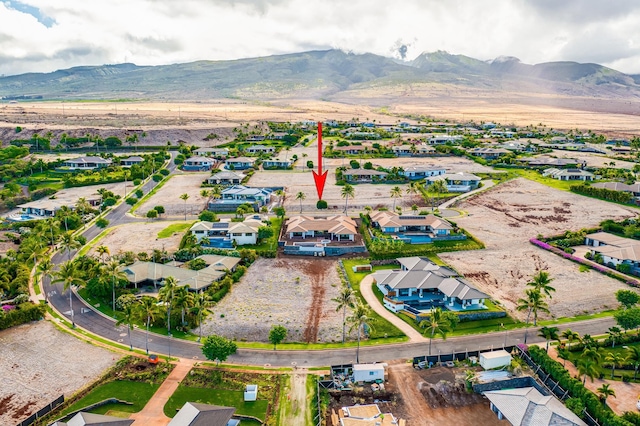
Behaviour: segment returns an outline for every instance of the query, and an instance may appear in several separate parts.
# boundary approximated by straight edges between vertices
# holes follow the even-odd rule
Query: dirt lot
[[[614,168],[619,168],[632,169],[636,163],[610,158],[601,154],[590,153],[574,152],[558,150],[554,150],[552,156],[560,158],[569,158],[581,160],[585,160],[587,162],[587,166],[592,167],[610,167],[611,162],[615,163]],[[615,154],[613,152],[609,155]]]
[[[0,332],[0,370],[2,374],[0,380],[0,424],[7,425],[15,424],[38,410],[63,393],[67,397],[93,380],[97,379],[102,372],[116,362],[120,356],[84,342],[58,330],[46,320],[35,323],[23,325]]]
[[[481,289],[502,302],[506,308],[521,318],[525,314],[513,312],[517,299],[522,297],[527,282],[537,270],[547,270],[554,280],[552,284],[557,290],[549,302],[552,316],[559,317],[596,312],[616,306],[614,291],[626,287],[623,283],[593,271],[580,272],[578,265],[535,247],[527,241],[539,234],[550,235],[597,225],[605,219],[618,219],[635,216],[637,210],[561,191],[524,179],[517,179],[505,183],[462,202],[458,207],[468,212],[468,216],[456,218],[457,223],[485,243],[486,250],[449,253],[442,253],[441,257]]]
[[[187,219],[194,219],[204,208],[207,198],[200,196],[202,182],[211,175],[209,172],[204,173],[200,172],[185,172],[170,178],[168,182],[142,205],[136,210],[136,214],[143,216],[151,209],[155,206],[160,205],[165,207],[166,215],[171,216],[182,216],[184,219],[185,202],[179,198],[182,194],[187,193],[190,198],[186,201]]]
[[[259,259],[252,265],[239,283],[234,285],[230,293],[213,309],[214,313],[203,325],[203,334],[219,334],[231,338],[243,339],[249,341],[268,341],[268,334],[272,325],[284,325],[288,330],[287,341],[304,342],[323,342],[340,341],[342,336],[342,312],[335,312],[335,303],[330,300],[337,296],[340,288],[340,281],[336,270],[337,262],[333,260],[320,259],[280,258],[278,259]]]
[[[95,249],[100,245],[104,245],[108,247],[112,255],[122,252],[128,251],[132,251],[136,254],[143,251],[149,253],[156,249],[165,250],[169,252],[177,250],[183,233],[176,233],[172,236],[167,238],[157,239],[157,233],[176,222],[161,221],[157,222],[150,222],[142,222],[124,225],[115,228],[109,233],[90,250],[89,254],[95,254]]]

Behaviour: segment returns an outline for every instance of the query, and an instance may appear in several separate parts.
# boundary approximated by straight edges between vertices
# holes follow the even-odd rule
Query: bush
[[[154,174],[152,177],[153,181],[158,182],[159,182],[163,179],[162,175],[158,174]]]
[[[141,179],[137,178],[139,179],[134,179],[133,183],[135,187],[136,186],[137,186],[141,184]]]
[[[109,224],[110,223],[109,220],[102,218],[101,218],[96,221],[96,226],[102,229],[106,228]]]
[[[0,309],[0,330],[2,330],[25,323],[42,319],[43,316],[46,309],[45,305],[36,305],[30,302],[26,302],[19,305],[14,309],[5,312]]]
[[[142,198],[144,194],[142,190],[139,189],[135,191],[135,196],[140,199],[141,198]]]
[[[328,203],[324,200],[318,200],[316,204],[316,208],[319,209],[327,209],[328,207]]]
[[[170,171],[166,169],[163,169],[159,170],[159,172],[162,176],[166,176],[170,174]]]
[[[130,197],[126,199],[125,202],[130,205],[133,205],[137,203],[137,199],[132,197]]]
[[[159,205],[160,206],[155,206],[153,209],[160,215],[165,213],[165,209],[164,207]]]
[[[217,217],[215,213],[208,210],[204,210],[206,211],[201,212],[199,216],[197,217],[202,221],[215,222],[217,221]]]
[[[158,212],[156,210],[152,209],[153,210],[149,210],[146,215],[147,218],[154,219],[158,217]]]

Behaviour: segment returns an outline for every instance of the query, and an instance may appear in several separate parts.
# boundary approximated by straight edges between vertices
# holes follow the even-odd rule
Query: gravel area
[[[557,289],[549,303],[552,316],[559,317],[596,312],[617,306],[614,295],[615,290],[627,287],[621,282],[593,271],[580,272],[578,265],[530,244],[528,240],[540,234],[547,236],[594,226],[607,219],[620,219],[638,215],[636,210],[558,190],[524,179],[514,179],[462,202],[458,207],[469,214],[454,220],[486,244],[486,250],[443,253],[439,256],[484,291],[503,303],[506,308],[521,319],[526,314],[514,312],[517,300],[523,296],[526,284],[537,270],[547,270],[554,280],[552,285]]]
[[[114,364],[121,356],[104,349],[99,348],[58,330],[46,320],[35,323],[23,325],[0,332],[0,419],[0,424],[5,425],[17,424],[62,394],[67,397],[100,376],[103,371]]]
[[[207,198],[201,196],[199,192],[203,189],[200,184],[212,174],[208,172],[185,172],[185,173],[172,176],[158,191],[136,210],[137,215],[143,216],[155,206],[160,205],[165,207],[166,216],[182,216],[184,219],[185,207],[185,202],[179,197],[186,192],[189,196],[186,202],[187,218],[194,219],[204,209]]]
[[[287,341],[304,342],[322,342],[341,341],[342,331],[342,313],[335,311],[336,304],[330,300],[338,296],[340,285],[336,261],[324,259],[308,259],[281,258],[277,259],[258,259],[249,269],[241,281],[233,286],[231,290],[220,303],[213,308],[214,313],[203,325],[203,334],[217,334],[232,338],[250,341],[267,342],[271,325],[282,325],[288,329]]]
[[[178,222],[159,221],[155,222],[145,222],[135,223],[119,226],[114,228],[88,252],[91,254],[96,254],[97,247],[103,245],[107,246],[112,255],[127,251],[132,251],[136,254],[143,251],[150,254],[154,249],[165,250],[170,253],[178,249],[180,241],[185,232],[178,232],[169,237],[160,239],[158,237],[158,233],[169,226]]]

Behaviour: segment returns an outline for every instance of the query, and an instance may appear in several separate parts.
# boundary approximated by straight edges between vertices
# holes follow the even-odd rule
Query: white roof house
[[[218,406],[200,403],[190,402],[186,402],[183,406],[168,424],[170,426],[234,426],[239,425],[239,421],[231,418],[235,412],[236,408],[230,407]]]
[[[594,174],[584,170],[580,169],[566,169],[548,168],[543,171],[543,176],[549,177],[563,181],[578,180],[585,181],[589,181],[594,180],[595,176]]]

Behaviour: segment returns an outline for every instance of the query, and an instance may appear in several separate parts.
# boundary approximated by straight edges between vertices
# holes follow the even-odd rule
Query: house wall
[[[372,368],[371,370],[357,371],[357,370],[353,372],[353,378],[354,382],[373,382],[377,380],[384,380],[384,368]]]
[[[257,243],[257,233],[240,233],[243,235],[238,235],[230,234],[229,237],[230,238],[234,241],[235,241],[237,245],[252,245]]]

